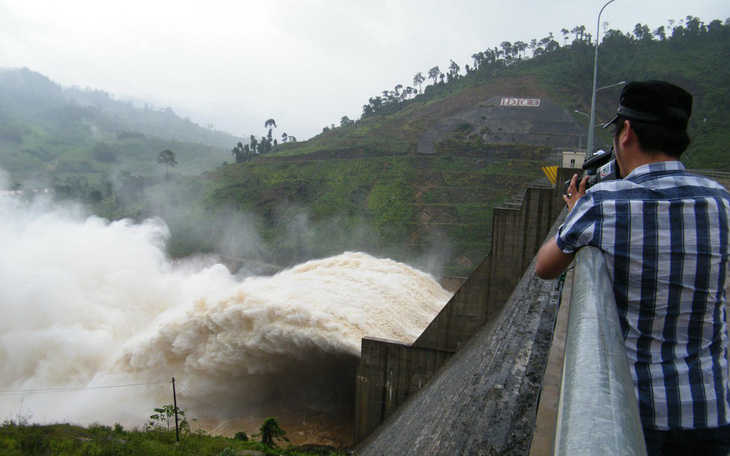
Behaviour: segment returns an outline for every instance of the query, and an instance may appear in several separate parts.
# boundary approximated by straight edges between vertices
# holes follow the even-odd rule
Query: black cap
[[[614,123],[620,115],[631,120],[634,120],[681,129],[686,129],[692,109],[692,95],[678,86],[662,81],[647,81],[639,82],[635,81],[627,84],[622,90],[617,115],[610,121],[604,125],[604,129]]]

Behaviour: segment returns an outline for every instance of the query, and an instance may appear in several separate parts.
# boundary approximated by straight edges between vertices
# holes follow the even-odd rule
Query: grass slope
[[[113,430],[110,426],[96,425],[84,427],[67,424],[37,425],[20,425],[7,421],[0,428],[0,452],[5,456],[41,456],[45,455],[76,456],[102,455],[106,456],[125,455],[168,456],[178,455],[197,456],[234,456],[238,455],[265,456],[343,455],[347,452],[327,447],[300,447],[288,445],[284,447],[267,446],[257,442],[219,436],[212,436],[202,433],[183,433],[177,443],[175,431],[156,429],[146,431],[125,430],[117,424]]]

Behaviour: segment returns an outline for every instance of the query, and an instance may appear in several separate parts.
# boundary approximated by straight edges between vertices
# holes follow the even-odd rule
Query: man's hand
[[[558,247],[554,237],[544,244],[538,252],[536,263],[536,272],[538,276],[544,279],[551,279],[556,278],[565,271],[573,260],[575,253],[564,253]],[[574,174],[563,198],[570,212],[572,210],[578,199],[586,193],[586,183],[590,176],[586,176],[578,182],[578,175]]]
[[[586,183],[590,176],[586,176],[581,179],[579,184],[578,181],[578,175],[574,174],[566,192],[563,196],[564,201],[568,207],[569,211],[571,211],[578,199],[583,196],[586,192]]]

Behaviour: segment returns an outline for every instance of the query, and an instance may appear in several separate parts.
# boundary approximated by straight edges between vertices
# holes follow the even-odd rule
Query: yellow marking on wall
[[[542,170],[553,185],[556,183],[557,177],[557,172],[558,166],[545,166],[547,167],[542,167]]]

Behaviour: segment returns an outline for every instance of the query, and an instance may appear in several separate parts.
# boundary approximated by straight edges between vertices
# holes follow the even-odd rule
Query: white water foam
[[[29,419],[36,422],[121,423],[127,426],[142,426],[155,407],[173,402],[169,381],[174,376],[181,386],[178,406],[202,421],[214,423],[223,416],[234,418],[305,409],[337,412],[351,409],[354,377],[362,337],[366,336],[412,342],[451,297],[432,277],[401,263],[351,251],[331,258],[310,261],[272,276],[238,279],[219,263],[202,266],[173,264],[163,253],[168,231],[162,220],[109,222],[95,217],[85,217],[79,209],[59,208],[48,203],[29,204],[3,196],[0,205],[0,419]],[[50,392],[42,390],[77,387],[79,391]],[[143,383],[155,385],[119,387]]]

